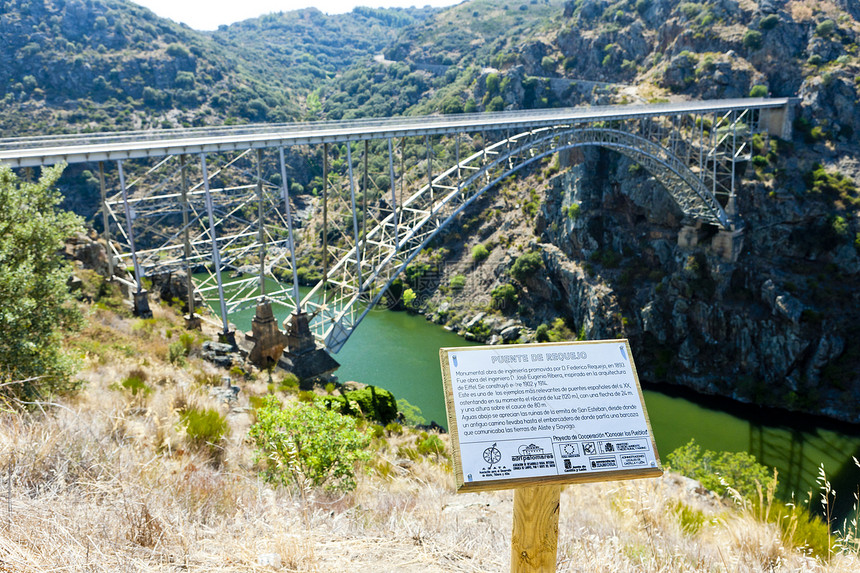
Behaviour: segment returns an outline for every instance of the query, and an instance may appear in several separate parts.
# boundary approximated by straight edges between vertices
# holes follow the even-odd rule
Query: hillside
[[[858,6],[843,0],[717,0],[701,3],[672,0],[472,1],[444,10],[366,11],[329,18],[314,10],[287,12],[199,34],[122,0],[0,0],[0,136],[266,121],[482,111],[633,101],[746,96],[753,92],[800,96],[793,140],[758,139],[740,184],[745,247],[737,262],[723,261],[703,243],[687,250],[676,244],[682,215],[653,177],[620,155],[594,148],[537,163],[490,192],[411,263],[396,290],[414,289],[410,309],[473,340],[493,343],[628,337],[644,384],[675,384],[748,402],[860,422],[860,167],[857,143]],[[240,362],[225,370],[204,359],[203,344],[217,337],[215,328],[186,332],[180,309],[152,297],[153,319],[134,318],[119,286],[78,264],[73,281],[82,330],[62,334],[64,350],[80,365],[69,394],[22,401],[0,368],[0,571],[252,571],[497,571],[509,568],[512,492],[455,495],[449,438],[429,428],[375,419],[373,411],[346,401],[355,383],[309,388],[284,371],[264,372]],[[828,481],[790,506],[772,497],[773,490],[731,493],[709,469],[712,491],[668,468],[662,479],[570,486],[562,493],[558,571],[857,571],[859,523],[825,525],[805,512],[832,498]],[[257,456],[253,428],[271,395],[282,405],[332,414],[360,437],[353,489],[328,490],[297,462],[299,447]],[[98,189],[92,164],[69,167],[60,183],[76,211],[93,213]],[[303,150],[290,189],[312,213],[322,181],[320,149]],[[307,281],[318,275],[319,236],[313,215],[305,215],[299,264]],[[81,237],[68,251],[105,267],[98,244]],[[344,147],[332,146],[332,179],[345,181]],[[391,186],[385,165],[372,165],[376,197]],[[424,141],[410,141],[400,149],[406,159],[425,157]],[[441,139],[433,150],[437,161],[450,160],[453,141]],[[308,423],[305,436],[334,436]],[[351,222],[333,209],[330,217],[345,229]],[[464,137],[462,153],[479,143]],[[129,173],[146,167],[128,160]],[[421,180],[420,167],[406,175]]]
[[[367,421],[360,427],[374,433],[367,450],[373,457],[357,466],[356,490],[333,493],[289,480],[283,485],[267,482],[248,434],[264,394],[272,393],[287,404],[308,399],[287,376],[237,368],[228,372],[201,360],[200,337],[183,335],[181,314],[167,305],[155,305],[153,319],[133,319],[110,289],[102,296],[97,276],[81,273],[87,280],[83,295],[94,296],[95,304],[81,303],[89,325],[69,340],[69,348],[85,356],[80,374],[87,386],[78,396],[42,402],[35,412],[0,411],[0,473],[5,477],[3,518],[0,522],[0,569],[36,573],[65,568],[90,571],[174,571],[179,569],[215,571],[350,571],[364,568],[387,572],[503,571],[509,568],[513,491],[455,495],[447,436],[394,423],[384,428]],[[670,472],[660,479],[569,486],[561,496],[558,572],[662,570],[708,572],[724,568],[734,571],[849,571],[857,567],[857,550],[851,536],[829,557],[826,528],[807,525],[805,517],[769,518],[786,508],[770,500],[759,510],[709,493],[697,482]],[[220,381],[225,375],[240,389],[236,395]],[[443,448],[423,449],[425,443],[440,443]],[[854,524],[847,534],[858,534]]]
[[[201,33],[154,15],[151,11],[125,0],[7,0],[0,9],[0,46],[9,57],[0,62],[0,136],[40,133],[144,129],[229,123],[296,121],[304,111],[306,95],[320,83],[363,59],[369,59],[394,38],[396,31],[427,16],[427,10],[360,10],[347,15],[328,16],[314,9],[277,14],[237,24],[212,33]]]
[[[309,9],[271,14],[220,28],[211,34],[213,41],[235,54],[245,67],[270,85],[286,91],[305,103],[306,119],[315,119],[321,84],[353,67],[365,66],[394,40],[401,31],[418,25],[434,13],[433,9],[372,9],[359,7],[349,14],[327,15],[315,9]],[[313,92],[309,102],[305,99]]]
[[[745,251],[734,265],[716,259],[704,245],[689,252],[676,246],[680,217],[651,177],[613,153],[589,150],[561,172],[544,164],[485,200],[464,230],[442,238],[419,264],[444,263],[449,270],[435,283],[422,281],[416,266],[405,281],[422,292],[423,311],[436,321],[483,341],[520,340],[628,336],[642,359],[645,382],[679,384],[756,403],[826,414],[850,421],[860,420],[860,348],[857,341],[860,233],[857,148],[852,136],[858,129],[858,25],[856,4],[823,0],[719,0],[701,3],[658,0],[533,1],[507,4],[476,0],[443,10],[359,10],[332,18],[312,9],[273,15],[200,34],[122,1],[6,1],[0,22],[4,47],[16,56],[0,63],[3,134],[167,126],[227,122],[448,113],[666,99],[744,97],[750,94],[798,95],[793,140],[756,140],[751,166],[744,172],[739,202],[745,224]],[[75,166],[64,183],[70,205],[86,213],[94,212],[93,174]],[[313,160],[295,174],[297,192],[308,196],[321,187],[320,161]],[[523,253],[540,252],[540,273],[516,279],[514,265]],[[447,284],[459,268],[485,301]],[[470,268],[470,251],[480,241],[490,248],[487,262]],[[314,240],[308,239],[300,265],[314,277]],[[490,294],[496,290],[519,303],[506,309],[495,308]],[[404,146],[406,159],[425,155],[421,144]],[[511,231],[502,238],[494,225],[500,216]],[[578,204],[579,219],[564,216],[563,207]],[[442,141],[437,158],[451,155],[451,142]]]

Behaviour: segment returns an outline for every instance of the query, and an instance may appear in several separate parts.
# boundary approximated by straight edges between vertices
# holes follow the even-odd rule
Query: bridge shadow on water
[[[739,403],[727,398],[701,395],[687,388],[642,382],[646,403],[657,443],[663,459],[675,448],[693,438],[704,449],[732,451],[747,451],[755,456],[760,463],[777,470],[779,486],[778,497],[789,502],[792,496],[799,502],[808,502],[813,511],[824,514],[821,503],[822,486],[818,479],[821,465],[836,496],[832,501],[831,514],[834,527],[840,527],[845,519],[851,517],[856,501],[853,495],[860,490],[860,470],[853,458],[860,460],[860,427],[812,415]],[[683,400],[692,410],[684,413],[677,404]],[[680,415],[669,417],[668,409]]]

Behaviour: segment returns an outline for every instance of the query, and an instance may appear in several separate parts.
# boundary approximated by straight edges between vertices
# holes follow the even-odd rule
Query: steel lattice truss
[[[688,217],[726,229],[735,227],[740,220],[732,221],[718,199],[718,195],[734,196],[736,162],[749,159],[750,138],[757,128],[746,112],[714,116],[705,138],[707,120],[701,117],[680,117],[661,122],[653,120],[555,126],[531,130],[507,136],[462,160],[431,179],[399,204],[394,194],[389,202],[397,207],[389,211],[368,230],[359,234],[360,213],[355,207],[355,180],[350,172],[349,193],[353,201],[354,235],[346,240],[353,247],[337,254],[336,262],[303,301],[304,308],[317,314],[311,326],[316,336],[332,351],[339,350],[370,309],[377,304],[391,283],[435,236],[473,201],[514,172],[559,150],[585,146],[601,146],[621,153],[640,163],[658,179]],[[389,139],[390,164],[394,164],[392,144]],[[432,162],[428,159],[426,172],[431,173]]]
[[[309,312],[314,337],[336,353],[409,262],[472,202],[512,173],[561,150],[594,145],[617,151],[645,167],[665,188],[689,219],[734,231],[742,224],[733,209],[739,168],[750,158],[752,136],[764,125],[786,124],[790,100],[761,99],[532,111],[292,125],[201,128],[153,133],[101,134],[89,137],[49,137],[0,141],[0,161],[19,166],[48,164],[59,161],[99,161],[104,227],[117,264],[134,272],[133,288],[142,293],[144,277],[181,269],[195,273],[196,290],[217,303],[225,333],[231,313],[254,306],[263,295],[288,310]],[[292,162],[313,157],[322,163],[322,188],[311,206],[315,216],[298,218],[288,192],[296,167],[286,161],[285,150]],[[321,277],[304,295],[300,295],[297,252],[321,270]],[[118,191],[109,196],[104,173],[104,160],[116,160]],[[762,114],[776,111],[781,119],[761,121]]]
[[[195,290],[209,300],[217,300],[226,325],[226,316],[253,306],[259,297],[265,295],[290,309],[296,306],[296,290],[277,279],[293,275],[289,214],[282,187],[268,182],[274,173],[266,169],[277,162],[265,161],[262,150],[245,150],[227,159],[208,157],[168,156],[127,184],[121,163],[119,169],[121,191],[103,202],[106,227],[116,262],[133,272],[136,282],[129,285],[136,288],[143,277],[185,269],[195,274]],[[228,170],[230,185],[222,185]]]

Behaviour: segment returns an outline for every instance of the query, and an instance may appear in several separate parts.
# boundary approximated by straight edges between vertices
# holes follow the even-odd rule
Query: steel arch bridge
[[[134,289],[141,309],[145,307],[144,277],[175,270],[202,271],[194,289],[218,303],[223,333],[229,333],[229,315],[267,300],[295,313],[308,315],[312,335],[330,351],[337,352],[410,261],[471,203],[508,176],[560,150],[596,145],[624,154],[653,174],[689,219],[732,231],[743,225],[733,208],[738,164],[749,159],[753,134],[771,133],[785,138],[791,124],[791,99],[783,98],[631,105],[298,124],[237,126],[0,140],[0,162],[17,168],[64,162],[98,162],[104,232],[117,266],[133,269],[134,281],[116,276]],[[319,170],[318,197],[305,206],[288,191],[302,168]],[[304,262],[323,269],[308,291],[299,291]],[[296,213],[297,206],[318,211],[308,227]],[[106,161],[116,162],[116,171],[105,172]],[[193,296],[188,301],[193,316]]]

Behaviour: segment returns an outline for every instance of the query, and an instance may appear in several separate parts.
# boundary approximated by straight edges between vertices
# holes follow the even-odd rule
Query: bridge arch
[[[327,290],[321,282],[304,297],[301,307],[312,312],[311,329],[329,350],[337,352],[368,312],[376,306],[394,281],[417,255],[461,213],[486,192],[511,175],[546,157],[567,149],[596,146],[616,151],[641,165],[659,181],[685,214],[692,218],[727,229],[733,224],[704,179],[666,147],[639,135],[609,127],[562,126],[530,130],[508,137],[477,152],[438,175],[403,202],[400,213],[393,211],[333,265]],[[322,290],[330,291],[332,284],[339,293],[328,300]],[[368,274],[361,271],[370,261],[373,271]],[[462,176],[467,169],[471,175]]]

